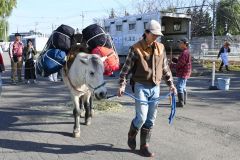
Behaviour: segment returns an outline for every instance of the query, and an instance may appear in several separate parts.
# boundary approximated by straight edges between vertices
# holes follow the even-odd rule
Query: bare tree
[[[186,7],[200,5],[202,4],[202,0],[138,0],[133,2],[133,7],[134,5],[136,9],[136,13],[145,13],[159,11],[163,11],[161,10],[168,11],[176,11],[176,9],[180,10],[182,12],[187,12],[188,10],[188,8],[183,8]],[[184,9],[179,9],[182,8]]]

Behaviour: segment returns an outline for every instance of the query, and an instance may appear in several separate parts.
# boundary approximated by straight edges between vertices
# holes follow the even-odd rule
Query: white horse
[[[70,90],[72,99],[73,100],[74,110],[73,110],[75,121],[73,132],[73,136],[76,137],[80,137],[80,113],[79,98],[82,98],[84,102],[89,102],[91,95],[91,93],[95,93],[94,94],[97,99],[102,99],[106,97],[107,91],[106,87],[105,86],[104,78],[103,74],[104,70],[103,60],[97,55],[82,53],[78,53],[75,58],[70,68],[68,70],[67,66],[67,64],[63,70],[63,80]]]

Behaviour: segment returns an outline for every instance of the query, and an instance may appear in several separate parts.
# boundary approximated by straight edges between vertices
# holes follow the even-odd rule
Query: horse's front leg
[[[80,137],[80,111],[81,113],[79,106],[79,97],[75,96],[73,97],[74,107],[73,113],[74,117],[74,121],[76,122],[74,122],[73,137],[77,138]]]
[[[84,101],[83,97],[84,98],[83,96],[79,98],[80,112],[80,118],[84,118],[85,116],[84,117],[85,113]]]
[[[85,115],[85,123],[86,125],[90,125],[91,124],[92,112],[91,114],[92,110],[91,112],[92,108],[92,97],[90,92],[89,94],[86,94],[88,95],[84,97],[84,101]]]

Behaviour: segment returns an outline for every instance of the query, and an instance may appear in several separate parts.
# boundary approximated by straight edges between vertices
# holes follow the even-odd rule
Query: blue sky
[[[77,28],[81,29],[92,23],[93,23],[93,18],[101,18],[108,17],[108,14],[112,8],[121,13],[126,9],[131,10],[133,4],[132,0],[71,0],[18,0],[17,8],[14,9],[11,16],[8,18],[9,24],[9,34],[16,32],[27,32],[30,30],[34,30],[39,31],[43,33],[51,33],[53,29],[62,24],[66,24],[72,26],[73,28]],[[85,17],[82,20],[82,15]]]

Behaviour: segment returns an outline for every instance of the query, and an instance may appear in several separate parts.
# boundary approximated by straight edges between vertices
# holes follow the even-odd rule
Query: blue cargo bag
[[[65,52],[59,49],[50,49],[48,50],[38,58],[36,65],[36,70],[37,74],[38,74],[45,77],[49,76],[50,74],[58,72],[63,66],[66,62],[65,60],[66,54]]]

